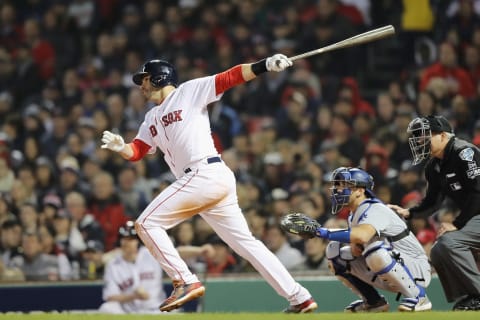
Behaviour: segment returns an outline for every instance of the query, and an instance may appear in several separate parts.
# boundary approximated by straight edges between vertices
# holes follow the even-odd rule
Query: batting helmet
[[[178,79],[176,71],[173,65],[166,61],[157,59],[155,60],[151,60],[145,63],[140,71],[133,75],[133,82],[138,85],[141,85],[144,77],[150,74],[150,81],[152,85],[156,88],[160,88],[169,85],[176,87],[178,86]]]
[[[119,239],[124,238],[135,238],[137,237],[137,233],[135,229],[134,222],[132,221],[128,221],[124,224],[126,225],[121,226],[118,231],[118,235]]]
[[[351,193],[351,188],[355,187],[357,188],[365,188],[365,195],[369,197],[376,197],[372,190],[373,190],[374,184],[373,177],[365,171],[359,168],[341,167],[333,171],[331,181],[332,185],[331,190],[332,214],[336,214],[339,210],[348,204]]]

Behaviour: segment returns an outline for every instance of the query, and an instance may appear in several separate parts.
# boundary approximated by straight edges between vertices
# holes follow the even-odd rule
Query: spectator
[[[42,76],[42,70],[38,60],[35,60],[33,47],[27,43],[21,43],[17,45],[13,55],[15,65],[15,69],[11,84],[14,98],[16,103],[23,105],[27,102],[29,97],[36,96],[41,92],[42,80],[46,80]],[[50,69],[47,73],[51,72]]]
[[[56,58],[57,53],[56,53],[54,48],[51,43],[44,39],[41,33],[41,29],[38,21],[34,19],[27,19],[24,23],[23,29],[24,33],[24,38],[25,42],[31,49],[33,60],[38,67],[40,76],[43,80],[47,80],[51,78],[54,74]]]
[[[267,206],[270,217],[271,215],[275,220],[279,220],[285,213],[290,211],[291,207],[290,208],[289,197],[290,196],[288,191],[281,188],[274,188],[270,193],[269,201]]]
[[[17,267],[21,269],[27,281],[56,281],[60,280],[59,267],[57,256],[44,253],[43,254],[40,236],[37,232],[31,233],[23,233],[22,240],[23,255],[16,257],[12,262],[12,266]]]
[[[57,181],[56,180],[56,172],[52,162],[48,158],[44,156],[38,156],[35,161],[35,171],[36,187],[39,200],[44,199],[47,194],[54,193],[56,186]]]
[[[62,248],[56,240],[56,232],[54,227],[50,225],[41,225],[38,229],[38,233],[40,237],[42,248],[42,252],[46,254],[56,256],[58,261],[58,268],[59,276],[60,280],[78,280],[78,274],[74,274],[74,271],[72,267],[71,262],[65,253],[64,248]],[[77,262],[73,261],[72,264]]]
[[[71,215],[68,211],[64,209],[59,209],[54,218],[53,225],[55,232],[55,241],[58,246],[69,258],[69,260],[78,260],[80,251],[85,250],[86,245],[81,233],[73,224]]]
[[[113,249],[117,240],[118,229],[128,221],[128,218],[125,214],[124,207],[119,198],[115,192],[113,176],[106,172],[102,172],[93,179],[93,195],[88,206],[89,210],[95,218],[100,224],[105,234],[105,250],[108,251]]]
[[[190,221],[184,221],[178,225],[173,229],[172,230],[172,235],[175,246],[189,246],[193,245],[195,233],[194,235],[194,227],[192,222]]]
[[[419,89],[421,91],[425,90],[433,78],[438,77],[446,79],[448,87],[449,94],[454,95],[458,93],[466,98],[470,98],[474,96],[475,92],[475,87],[468,73],[463,68],[458,65],[457,56],[455,49],[452,44],[444,42],[439,47],[439,57],[438,61],[424,70],[421,76]]]
[[[421,91],[418,95],[416,107],[418,115],[423,116],[427,116],[441,111],[441,109],[439,109],[436,100],[436,98],[430,91],[426,90],[425,91]]]
[[[126,215],[132,219],[134,219],[138,217],[140,213],[144,210],[148,203],[148,200],[146,196],[142,191],[138,189],[136,184],[137,180],[137,173],[135,167],[131,166],[123,166],[118,174],[118,186],[117,193],[122,204],[123,204]]]
[[[209,276],[216,276],[221,275],[226,273],[230,273],[238,271],[238,262],[231,250],[226,243],[221,240],[216,234],[212,234],[207,240],[208,244],[212,245],[215,253],[206,259],[206,271]]]
[[[318,274],[322,274],[326,275],[329,274],[328,261],[325,254],[328,242],[324,239],[319,238],[315,237],[310,239],[305,240],[305,256],[306,258],[302,265],[298,265],[297,269],[302,270],[315,270]]]
[[[475,8],[477,5],[474,0],[461,0],[453,3],[450,3],[447,12],[448,17],[443,25],[438,25],[439,29],[443,32],[442,35],[445,36],[450,30],[454,30],[458,33],[460,45],[462,47],[472,39],[473,33],[475,29],[480,25],[480,18]]]
[[[11,191],[13,187],[15,176],[14,171],[9,167],[8,160],[7,156],[0,156],[0,193],[6,193]]]
[[[69,126],[67,117],[59,111],[55,111],[52,118],[52,128],[50,132],[43,137],[42,137],[41,141],[43,153],[45,155],[50,159],[55,159],[60,150],[60,147],[65,145],[69,130]]]
[[[36,232],[37,228],[39,224],[38,217],[38,212],[37,208],[35,204],[28,202],[26,202],[21,205],[19,212],[19,219],[22,225],[22,228],[23,232],[27,232],[32,233]]]
[[[480,78],[480,55],[479,48],[475,47],[471,45],[467,45],[464,50],[464,58],[463,58],[466,69],[468,72],[470,76],[475,87],[479,84]]]
[[[421,186],[421,182],[420,175],[417,168],[413,166],[412,162],[409,160],[405,160],[402,164],[397,177],[394,181],[392,187],[392,203],[396,203],[400,204],[405,196],[411,192],[420,190]]]
[[[339,114],[334,114],[331,125],[330,132],[332,138],[338,147],[340,154],[348,160],[350,166],[358,165],[361,159],[364,152],[365,147],[363,143],[359,137],[354,136],[350,135],[352,130],[350,118],[347,116]]]
[[[1,240],[0,244],[1,252],[1,261],[3,266],[10,267],[13,259],[17,256],[21,255],[22,250],[20,249],[22,238],[22,228],[21,224],[18,220],[14,219],[10,219],[3,222],[1,226]]]
[[[6,194],[4,194],[0,193],[0,227],[5,221],[18,218],[10,211],[10,202],[7,198]]]
[[[244,214],[250,229],[254,237],[260,240],[264,239],[266,229],[267,221],[267,213],[259,207],[244,208]]]
[[[59,210],[63,208],[63,206],[62,199],[57,195],[53,193],[49,194],[48,194],[43,198],[42,205],[42,210],[39,217],[41,224],[49,225],[51,226],[53,225],[53,221],[58,211]]]
[[[0,26],[1,30],[0,45],[10,51],[14,49],[18,43],[23,31],[17,12],[16,8],[13,3],[7,3],[2,3],[1,10],[1,22]]]
[[[102,279],[104,275],[105,262],[103,258],[104,250],[104,246],[102,241],[96,240],[88,240],[86,243],[86,247],[84,251],[80,253],[80,279],[87,280],[95,280]]]
[[[304,262],[304,258],[301,253],[298,249],[294,248],[289,244],[288,239],[285,232],[281,229],[277,223],[273,223],[267,226],[264,241],[266,245],[277,257],[284,266],[289,270],[293,270],[297,268]]]
[[[72,156],[68,155],[61,160],[59,165],[60,171],[60,176],[58,190],[58,194],[63,198],[70,192],[75,191],[79,192],[83,194],[89,194],[89,187],[81,180],[80,171],[80,167],[77,159]]]
[[[86,201],[85,197],[81,193],[75,192],[71,192],[66,195],[65,200],[65,209],[70,213],[72,221],[72,227],[78,230],[82,236],[83,241],[86,243],[91,240],[95,240],[99,241],[103,244],[105,240],[104,232],[101,226],[98,221],[96,221],[94,216],[88,212]]]

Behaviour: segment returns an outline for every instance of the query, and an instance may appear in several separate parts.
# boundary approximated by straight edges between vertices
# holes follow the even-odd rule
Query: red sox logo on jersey
[[[162,117],[161,119],[164,125],[164,127],[166,127],[171,124],[175,122],[181,121],[183,120],[181,116],[182,110],[176,110],[174,111],[169,113],[163,116]]]
[[[181,121],[184,119],[180,116],[183,110],[175,110],[175,111],[167,113],[166,115],[162,116],[161,120],[163,124],[164,128],[171,124],[175,122]],[[156,127],[152,124],[149,128],[152,137],[155,137],[158,133]]]
[[[119,287],[122,291],[125,290],[133,285],[134,281],[133,282],[133,278],[129,278],[127,279],[118,284]]]

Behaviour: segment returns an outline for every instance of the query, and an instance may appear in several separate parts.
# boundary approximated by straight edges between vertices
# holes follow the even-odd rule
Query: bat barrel
[[[384,38],[394,34],[396,29],[391,25],[386,26],[371,30],[357,35],[324,47],[300,54],[289,58],[292,61],[312,56],[318,54],[342,48],[344,48],[369,42]]]

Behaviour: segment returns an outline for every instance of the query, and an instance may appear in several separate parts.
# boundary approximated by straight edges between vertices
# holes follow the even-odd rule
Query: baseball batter
[[[166,231],[196,214],[200,214],[233,250],[251,263],[275,290],[289,301],[290,305],[284,312],[295,313],[313,312],[318,306],[306,289],[296,282],[275,256],[267,249],[263,243],[252,236],[237,201],[235,178],[233,172],[223,162],[214,145],[211,133],[207,105],[220,99],[225,91],[235,86],[251,80],[262,73],[269,71],[280,72],[291,66],[292,62],[281,53],[254,63],[238,65],[221,73],[188,81],[179,86],[175,68],[168,62],[161,60],[152,60],[145,63],[142,70],[133,76],[133,82],[140,86],[145,97],[157,104],[146,115],[135,139],[130,143],[126,144],[121,136],[105,131],[102,138],[102,147],[118,152],[127,160],[136,161],[159,148],[171,170],[177,179],[151,202],[137,220],[135,225],[141,239],[173,281],[174,291],[160,306],[160,310],[169,311],[178,308],[188,301],[203,296],[205,289],[195,274],[191,272],[176,250]]]
[[[319,236],[331,240],[327,247],[327,256],[331,267],[340,281],[362,298],[353,302],[344,309],[347,311],[354,312],[367,311],[374,312],[389,310],[389,305],[385,298],[374,288],[378,288],[401,294],[403,296],[398,307],[398,311],[424,311],[432,309],[432,305],[426,294],[425,289],[429,284],[431,279],[431,269],[425,252],[415,236],[408,229],[406,224],[396,213],[375,197],[372,190],[374,183],[370,174],[358,168],[350,168],[342,167],[335,170],[332,175],[332,210],[334,214],[344,207],[350,208],[351,212],[348,221],[350,229],[333,231],[325,228],[319,228]]]
[[[139,247],[140,243],[135,230],[133,221],[130,221],[119,229],[120,249],[120,254],[107,263],[104,275],[103,299],[106,301],[100,306],[99,311],[103,313],[119,314],[134,313],[160,313],[158,306],[165,297],[162,279],[163,272],[159,265],[154,258],[144,246]]]

